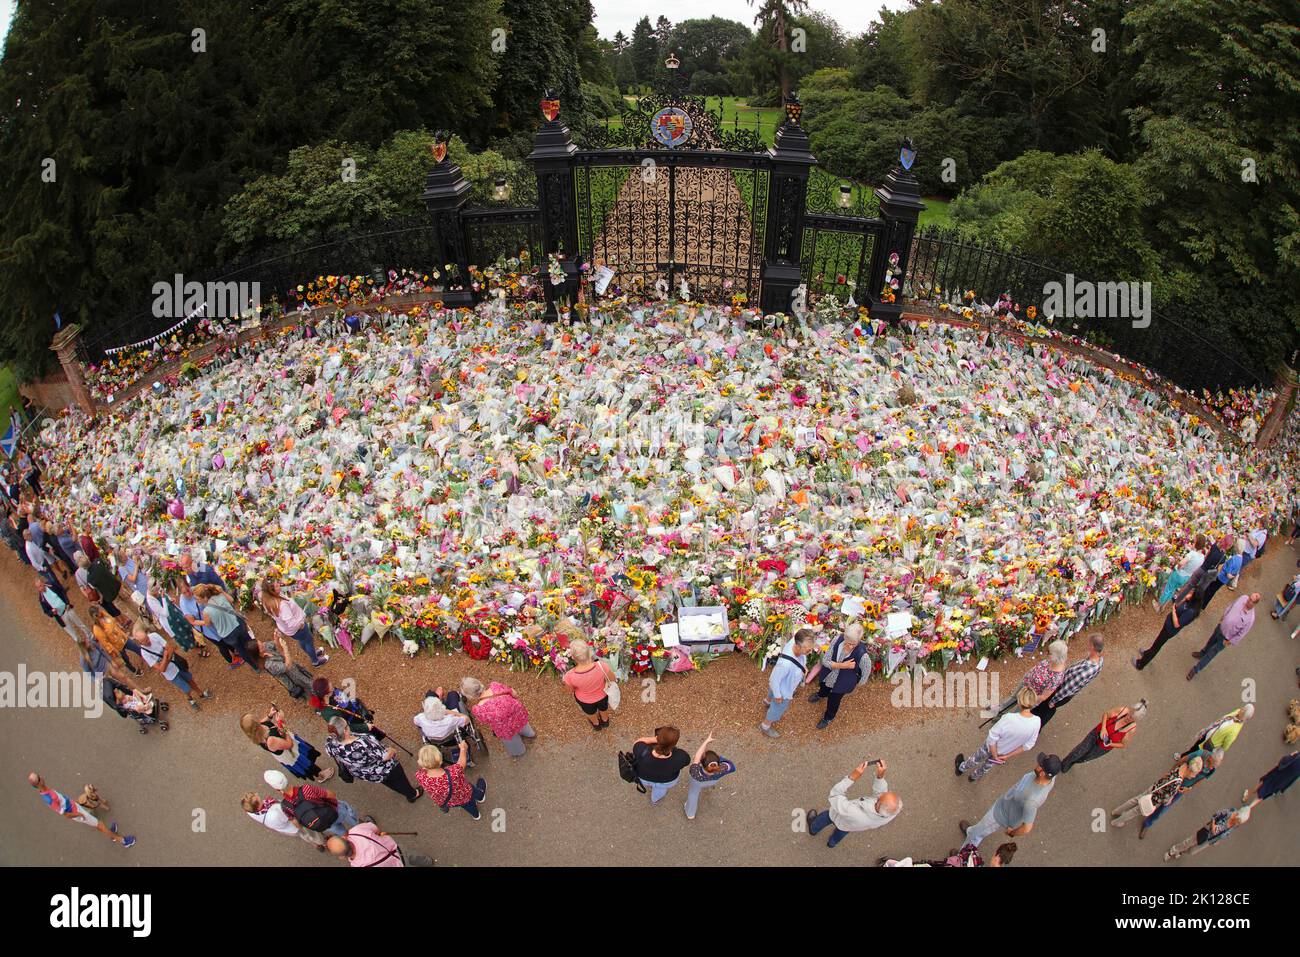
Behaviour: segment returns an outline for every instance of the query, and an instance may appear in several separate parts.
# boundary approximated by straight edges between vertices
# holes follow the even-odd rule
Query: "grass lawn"
[[[752,129],[757,131],[769,144],[777,128],[784,118],[783,110],[776,107],[750,107],[743,98],[732,96],[723,97],[707,96],[704,100],[708,109],[720,115],[726,129]],[[617,127],[621,121],[617,118],[610,118],[610,127]],[[632,95],[623,97],[630,103],[636,99]]]
[[[22,397],[18,393],[18,378],[7,365],[0,365],[0,424],[3,424],[4,428],[0,428],[0,432],[9,427],[9,408],[22,408]]]
[[[0,435],[7,429],[10,418],[10,410],[14,408],[21,410],[21,397],[18,390],[18,380],[12,369],[7,364],[0,366]]]
[[[933,225],[941,228],[950,228],[952,224],[949,208],[949,201],[941,198],[923,198],[926,208],[921,212],[918,225],[925,226]]]

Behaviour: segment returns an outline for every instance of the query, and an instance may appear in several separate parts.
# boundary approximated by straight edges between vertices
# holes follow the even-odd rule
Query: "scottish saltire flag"
[[[0,449],[2,449],[7,457],[12,458],[16,451],[18,439],[18,435],[12,422],[12,420],[4,435],[0,440]]]

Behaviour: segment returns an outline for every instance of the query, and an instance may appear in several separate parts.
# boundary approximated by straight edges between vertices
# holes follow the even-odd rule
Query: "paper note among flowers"
[[[886,636],[890,638],[897,638],[909,632],[913,621],[913,616],[907,612],[889,613],[886,618]]]
[[[857,618],[862,616],[865,610],[865,599],[857,595],[847,595],[844,599],[840,607],[840,613],[850,618]]]

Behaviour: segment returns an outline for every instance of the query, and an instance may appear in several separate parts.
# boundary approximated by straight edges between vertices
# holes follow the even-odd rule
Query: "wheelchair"
[[[445,738],[436,740],[421,734],[422,742],[439,747],[442,752],[444,763],[455,763],[458,759],[459,747],[464,746],[468,747],[467,767],[475,767],[478,761],[488,758],[488,746],[473,717],[461,701],[456,710],[468,718],[467,722]]]

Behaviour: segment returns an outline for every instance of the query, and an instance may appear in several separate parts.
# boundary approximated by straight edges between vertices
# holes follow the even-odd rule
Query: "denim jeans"
[[[832,826],[832,833],[827,843],[827,847],[834,847],[846,836],[848,832],[843,831],[833,825],[828,810],[823,810],[811,820],[809,833],[815,836],[827,826]]]
[[[477,817],[479,813],[478,806],[478,802],[484,799],[486,791],[486,783],[483,778],[479,778],[473,787],[472,794],[470,800],[461,806],[464,810],[472,816]]]
[[[323,663],[318,659],[310,624],[304,624],[292,637],[304,651],[313,665],[318,666]]]
[[[350,804],[340,798],[337,801],[338,817],[333,825],[323,833],[331,836],[346,837],[347,831],[358,823],[357,814]]]
[[[688,793],[685,805],[686,816],[690,819],[694,819],[697,813],[700,794],[705,789],[713,787],[720,783],[721,778],[711,781],[699,781],[692,777],[688,781]]]
[[[1284,603],[1275,599],[1275,604],[1274,611],[1278,616],[1280,620],[1285,620],[1290,610],[1296,601],[1297,597],[1300,597],[1300,589],[1297,589],[1295,595],[1288,601]]]
[[[1001,824],[994,816],[993,807],[977,822],[970,827],[966,832],[965,844],[973,844],[977,847],[992,834],[1000,830],[1004,830],[1006,826]]]
[[[780,720],[788,709],[793,699],[776,700],[769,697],[768,700],[769,705],[764,720],[765,723],[770,725]]]
[[[1227,640],[1217,625],[1214,631],[1202,650],[1202,654],[1192,669],[1193,673],[1200,673],[1224,648]]]
[[[641,779],[641,784],[647,788],[650,793],[650,800],[652,804],[657,804],[671,788],[675,786],[680,778],[680,776],[669,782],[663,783],[652,782]]]

